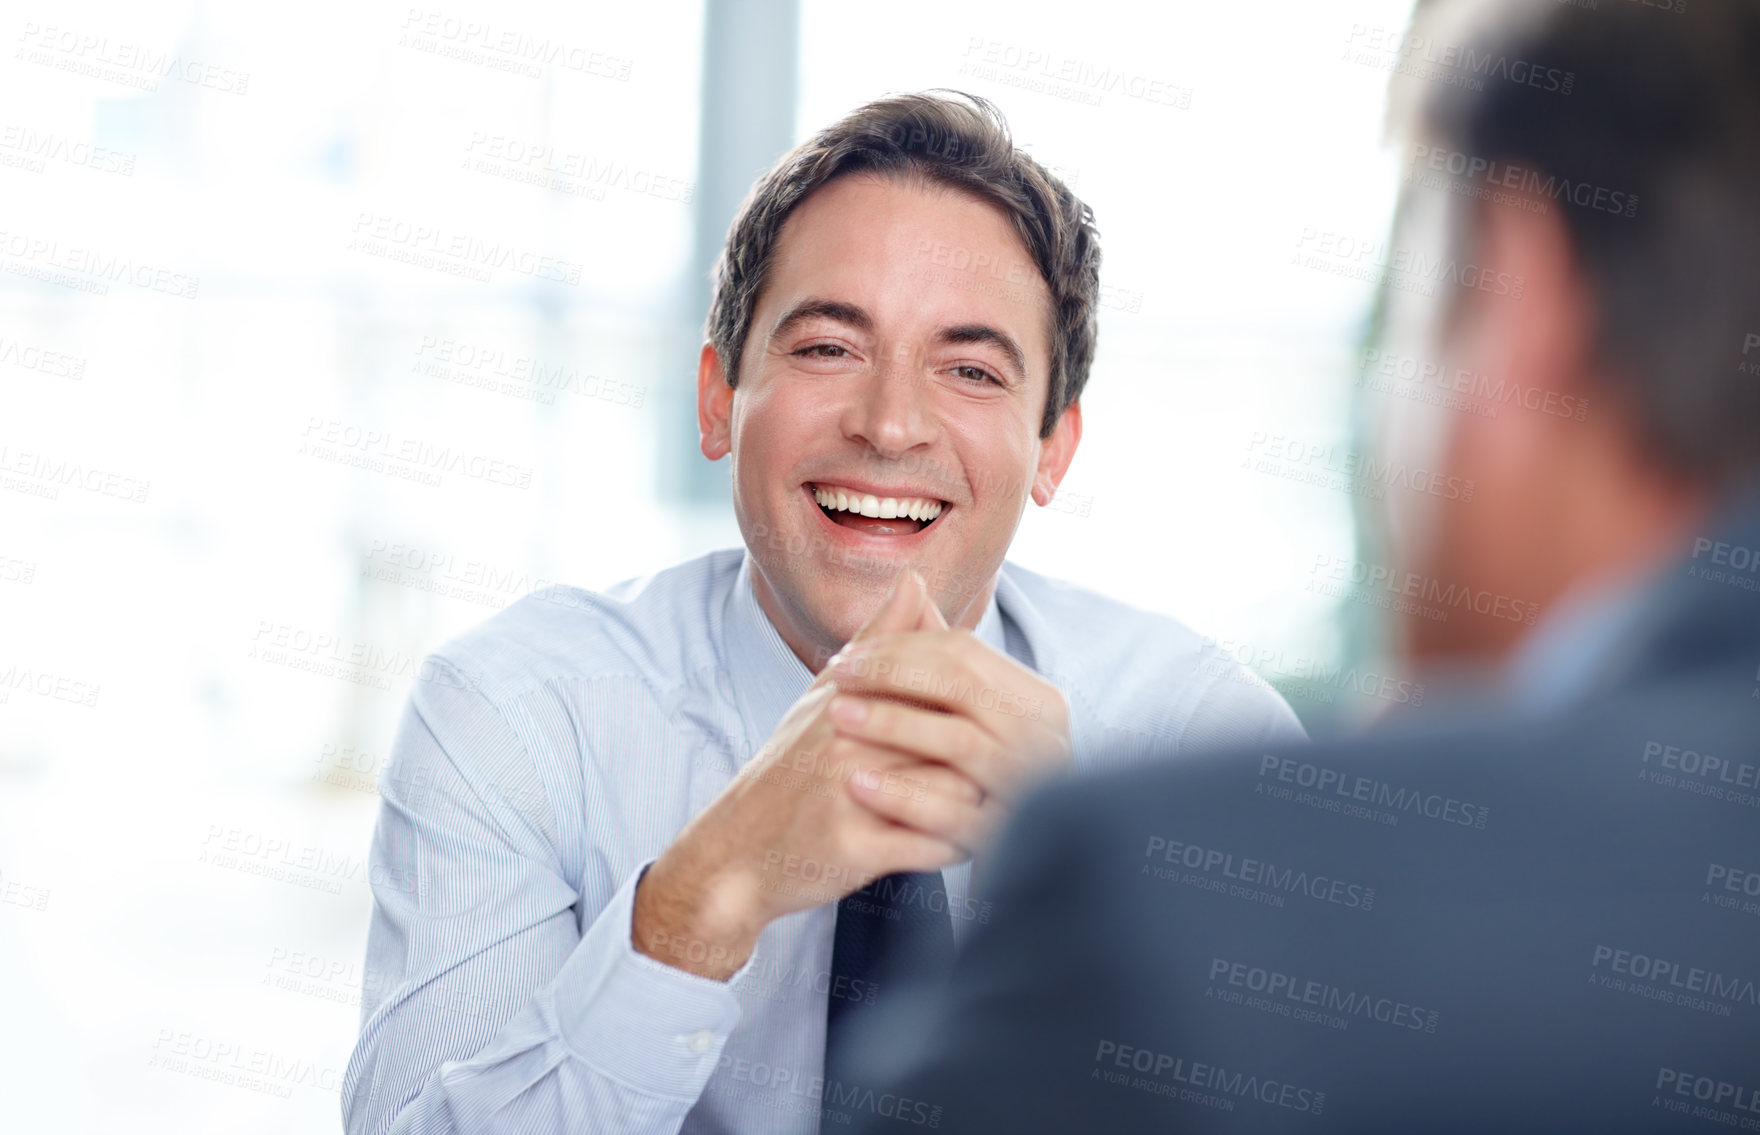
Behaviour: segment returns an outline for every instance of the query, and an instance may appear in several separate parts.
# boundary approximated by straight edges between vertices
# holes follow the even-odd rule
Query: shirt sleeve
[[[632,898],[646,863],[631,869],[607,900],[582,894],[565,878],[542,778],[507,716],[451,666],[430,658],[404,713],[380,787],[382,802],[368,864],[373,906],[363,981],[361,1034],[346,1074],[342,1102],[348,1135],[398,1133],[674,1133],[697,1101],[739,1016],[739,1002],[727,984],[698,977],[636,953],[631,943]]]
[[[1295,712],[1272,686],[1243,665],[1226,660],[1224,673],[1214,678],[1197,704],[1179,740],[1180,751],[1208,751],[1225,748],[1306,744],[1309,739]]]

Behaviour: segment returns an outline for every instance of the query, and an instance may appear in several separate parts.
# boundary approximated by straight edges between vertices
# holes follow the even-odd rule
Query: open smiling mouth
[[[828,484],[807,484],[807,488],[820,509],[831,522],[845,528],[871,535],[894,536],[915,534],[929,528],[951,505],[939,499],[914,496],[882,496],[854,491],[845,487]]]

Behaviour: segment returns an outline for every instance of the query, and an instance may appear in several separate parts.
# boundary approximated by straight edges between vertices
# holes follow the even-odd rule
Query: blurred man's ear
[[[1032,490],[1032,499],[1043,507],[1050,503],[1073,458],[1082,434],[1082,417],[1079,401],[1067,407],[1060,416],[1052,434],[1041,442],[1041,448]]]
[[[728,385],[719,356],[712,343],[704,343],[699,358],[698,391],[698,407],[700,447],[705,457],[712,461],[718,460],[731,451],[730,418],[734,389]]]
[[[1537,211],[1501,204],[1479,206],[1476,222],[1479,241],[1466,259],[1480,273],[1453,328],[1457,360],[1475,373],[1498,377],[1524,388],[1587,400],[1594,394],[1592,326],[1586,283],[1576,265],[1567,228],[1555,202],[1533,200],[1544,209]],[[1481,434],[1487,451],[1474,455],[1479,459],[1521,467],[1544,466],[1547,454],[1557,447],[1562,419],[1510,405],[1493,417],[1468,414],[1458,424],[1466,434]]]

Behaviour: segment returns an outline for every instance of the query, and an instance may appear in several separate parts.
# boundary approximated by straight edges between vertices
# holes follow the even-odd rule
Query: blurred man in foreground
[[[1749,4],[1446,2],[1421,4],[1393,92],[1412,170],[1385,269],[1384,327],[1369,364],[1391,376],[1383,455],[1424,458],[1478,486],[1475,498],[1390,514],[1394,593],[1420,600],[1467,593],[1441,620],[1412,602],[1403,637],[1414,664],[1494,666],[1503,691],[1437,717],[1314,748],[1259,747],[1111,774],[1035,796],[1022,808],[997,857],[994,920],[977,932],[934,1007],[867,1040],[866,1059],[891,1061],[893,1096],[939,1109],[942,1131],[1644,1131],[1760,1128],[1760,439],[1760,6]],[[1542,613],[1532,632],[1503,613],[1531,604]]]

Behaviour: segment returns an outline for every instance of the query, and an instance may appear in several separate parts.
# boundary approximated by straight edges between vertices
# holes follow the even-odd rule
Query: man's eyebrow
[[[1025,354],[1015,339],[1003,331],[985,324],[962,324],[941,329],[936,336],[936,342],[944,344],[986,343],[994,346],[1003,352],[1016,374],[1024,380],[1029,376]]]
[[[800,323],[815,318],[821,318],[844,324],[862,333],[873,333],[874,321],[866,310],[856,305],[839,301],[809,298],[799,302],[783,314],[772,327],[768,339],[773,340],[783,335]]]

